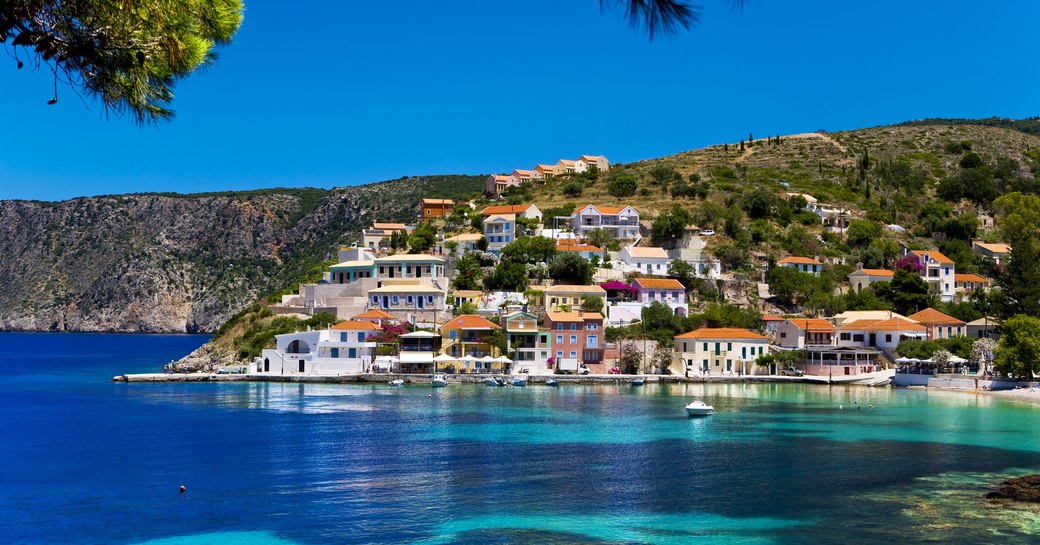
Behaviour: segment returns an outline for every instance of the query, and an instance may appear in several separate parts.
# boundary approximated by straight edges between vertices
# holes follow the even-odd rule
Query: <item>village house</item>
[[[422,198],[420,208],[420,215],[421,219],[425,220],[447,216],[451,214],[454,209],[454,202],[450,199]]]
[[[1000,322],[997,318],[987,316],[967,323],[966,326],[966,336],[976,339],[987,338],[995,340],[999,340],[1000,336],[999,332]]]
[[[832,323],[826,320],[818,318],[788,318],[779,323],[776,328],[776,345],[786,348],[802,349],[812,346],[833,346],[835,341],[836,329]]]
[[[453,307],[458,308],[464,304],[469,303],[479,307],[480,304],[483,297],[483,292],[476,290],[456,290],[450,294],[449,298]]]
[[[468,356],[476,358],[490,357],[494,358],[499,356],[497,349],[488,342],[488,337],[493,331],[500,330],[500,326],[480,316],[474,315],[460,315],[447,322],[440,327],[442,339],[442,349],[445,354],[457,358]]]
[[[557,371],[564,372],[577,371],[582,363],[593,372],[602,372],[604,356],[603,317],[600,313],[592,313],[575,310],[567,312],[548,311],[546,321],[548,332],[552,337],[550,342],[554,355],[554,366]]]
[[[1006,262],[1010,254],[1011,249],[1010,245],[1001,243],[986,243],[977,239],[972,241],[972,251],[977,255],[991,260],[998,266]]]
[[[637,290],[637,300],[641,307],[656,302],[660,302],[668,306],[675,315],[685,317],[688,313],[688,306],[685,287],[678,281],[674,279],[644,278],[636,278],[632,284]]]
[[[909,316],[908,319],[915,321],[926,328],[928,340],[947,338],[954,336],[963,336],[966,332],[966,323],[963,321],[943,313],[930,307]]]
[[[569,252],[576,253],[581,257],[585,259],[591,259],[596,256],[602,261],[605,255],[604,251],[599,247],[588,244],[579,243],[576,239],[559,239],[556,248],[556,252]]]
[[[516,217],[512,214],[495,214],[483,219],[484,235],[488,242],[487,251],[495,255],[500,255],[502,249],[516,238]]]
[[[514,169],[511,174],[511,176],[517,179],[522,183],[540,181],[544,179],[542,173],[536,170],[532,170]]]
[[[954,273],[954,290],[956,294],[969,294],[979,290],[986,291],[992,286],[992,280],[973,273]]]
[[[446,316],[445,295],[444,291],[434,286],[417,283],[392,283],[368,291],[368,308],[382,310],[394,315],[397,319],[413,323],[436,323],[438,315],[442,318]]]
[[[517,205],[495,205],[486,207],[481,213],[483,216],[502,215],[513,215],[517,218],[521,218],[534,219],[541,223],[542,217],[542,213],[534,204],[521,204]]]
[[[639,238],[639,213],[633,208],[629,206],[621,207],[590,205],[576,208],[571,217],[572,230],[580,238],[586,237],[589,231],[596,229],[603,229],[610,232],[618,239],[635,240]]]
[[[801,272],[819,275],[823,268],[823,263],[813,258],[793,256],[780,259],[775,263],[779,266],[793,268]]]
[[[474,251],[477,247],[477,243],[485,236],[480,233],[463,233],[445,238],[436,245],[435,252],[440,255],[450,255],[451,242],[456,246],[455,255],[462,255],[470,251]]]
[[[521,180],[511,175],[499,175],[495,174],[489,176],[486,181],[485,188],[486,195],[497,196],[501,194],[510,187],[516,187],[521,184]]]
[[[392,236],[395,232],[400,237],[408,235],[408,229],[403,223],[383,223],[375,222],[371,228],[362,230],[361,246],[370,250],[376,250],[389,247]]]
[[[869,319],[860,319],[844,323],[838,327],[838,334],[837,347],[871,347],[879,349],[891,358],[895,349],[901,341],[910,339],[927,340],[927,332],[925,327],[915,321],[899,316],[893,316],[886,319],[879,320]]]
[[[398,353],[396,357],[396,364],[389,363],[394,367],[394,371],[401,373],[432,373],[435,369],[435,357],[440,354],[442,338],[439,334],[428,331],[420,330],[400,335],[398,342]]]
[[[560,174],[563,174],[564,170],[557,165],[538,164],[535,168],[535,171],[539,172],[543,178],[549,178],[554,177]]]
[[[749,368],[753,369],[755,360],[769,353],[769,342],[765,336],[745,329],[733,328],[703,328],[679,335],[674,338],[674,350],[676,357],[682,361],[687,374],[713,374],[718,375],[738,373],[747,374]]]
[[[572,160],[560,159],[556,165],[557,169],[562,169],[562,172],[574,174],[575,173],[583,173],[587,170],[588,166],[583,160]]]
[[[871,269],[863,268],[862,263],[858,263],[856,271],[848,274],[848,281],[851,288],[857,293],[874,283],[879,282],[891,282],[894,275],[894,271],[883,269]]]
[[[610,164],[606,157],[602,156],[585,155],[581,155],[579,159],[589,167],[596,166],[600,172],[608,172],[610,169]]]
[[[379,327],[386,325],[399,323],[399,320],[394,316],[384,311],[377,309],[373,309],[361,313],[354,316],[351,320],[356,321],[367,321]]]
[[[637,272],[662,276],[667,275],[670,268],[670,260],[666,251],[658,247],[643,247],[629,246],[622,249],[618,255],[618,261],[624,265],[620,268],[626,272]]]
[[[325,375],[357,374],[367,372],[375,356],[376,343],[369,338],[380,332],[381,328],[368,321],[345,321],[326,329],[275,335],[275,349],[264,349],[255,363],[257,374],[290,375],[296,374]]]
[[[936,250],[924,250],[922,251],[909,251],[908,255],[915,257],[921,266],[920,274],[929,285],[930,292],[939,296],[943,302],[952,302],[955,291],[955,262]]]
[[[606,291],[602,288],[598,286],[576,285],[556,285],[548,287],[544,291],[545,305],[545,311],[557,311],[563,307],[575,310],[581,308],[583,298],[599,298],[605,307],[606,303]]]
[[[376,277],[382,279],[404,278],[408,279],[441,278],[445,277],[444,259],[439,257],[425,254],[395,254],[374,259],[374,266]]]
[[[514,362],[514,367],[518,369],[527,368],[531,373],[536,370],[547,369],[547,362],[552,353],[551,333],[546,329],[539,329],[537,318],[533,315],[525,312],[518,311],[503,315],[501,321],[506,339],[507,353]]]
[[[344,260],[330,267],[329,272],[329,280],[330,284],[351,284],[363,278],[371,278],[375,277],[375,258],[371,253],[363,251],[350,255],[340,251],[340,257],[354,257],[355,259]]]

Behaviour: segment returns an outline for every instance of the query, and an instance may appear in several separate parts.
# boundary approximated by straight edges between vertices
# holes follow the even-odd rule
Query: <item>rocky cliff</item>
[[[196,195],[142,194],[80,198],[59,202],[0,201],[0,330],[151,332],[209,332],[264,293],[284,288],[333,254],[338,245],[355,239],[360,229],[373,220],[407,220],[414,217],[419,199],[426,195],[459,197],[482,190],[483,176],[409,177],[377,184],[328,190],[292,189]]]

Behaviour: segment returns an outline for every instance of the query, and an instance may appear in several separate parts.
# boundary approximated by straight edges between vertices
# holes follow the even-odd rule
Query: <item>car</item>
[[[805,372],[801,370],[794,367],[788,367],[781,370],[781,375],[786,376],[794,376],[799,377],[804,376]]]
[[[716,231],[708,229],[710,230],[704,230],[700,231],[700,235],[703,236],[714,236]]]

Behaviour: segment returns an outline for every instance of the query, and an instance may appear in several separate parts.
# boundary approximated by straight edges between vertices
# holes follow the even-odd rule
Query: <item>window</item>
[[[563,358],[563,352],[561,351],[557,351],[556,354],[556,359],[558,360]]]
[[[406,304],[411,305],[414,303],[414,299],[413,296],[410,295],[406,297]]]
[[[891,343],[892,341],[892,335],[890,334],[886,334],[885,338],[885,342],[887,343]]]
[[[449,333],[449,339],[454,340],[458,339],[457,338],[457,330],[450,330]]]
[[[780,334],[780,338],[786,338],[786,332],[781,332]]]
[[[853,341],[856,342],[863,342],[864,340],[864,335],[862,334],[857,334],[853,335]]]
[[[557,335],[556,338],[556,343],[559,344],[563,344],[563,335]]]
[[[396,295],[392,296],[392,302],[394,305],[398,305],[400,302],[400,297]]]
[[[558,323],[556,328],[558,331],[562,331],[563,329],[563,325],[562,323]]]
[[[570,335],[570,344],[575,344],[577,343],[577,339],[576,335]]]
[[[721,348],[721,343],[716,342],[714,346],[714,350],[716,355],[720,354]]]
[[[708,351],[709,349],[708,344],[709,343],[705,342],[703,344],[703,351]]]
[[[431,304],[435,303],[434,302],[434,296],[430,295],[432,296],[427,296],[427,302]]]
[[[348,351],[348,358],[356,358],[357,356],[357,349],[355,348],[349,348]]]
[[[727,351],[732,351],[732,342],[728,342],[727,345]]]
[[[358,342],[364,342],[365,338],[365,334],[363,332],[359,332],[357,335],[357,338]]]
[[[577,324],[575,323],[571,323],[570,326],[570,330],[572,331],[576,331],[577,329]]]
[[[577,352],[575,351],[570,351],[570,358],[572,359],[576,359],[577,355]]]
[[[377,304],[379,302],[379,298],[378,295],[372,295],[371,297],[371,301],[373,304]]]
[[[849,341],[851,338],[851,334],[847,333],[841,333],[840,336],[840,340],[845,341]]]

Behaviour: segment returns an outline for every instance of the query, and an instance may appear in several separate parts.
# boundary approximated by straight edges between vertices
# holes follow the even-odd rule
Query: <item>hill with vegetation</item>
[[[0,330],[150,332],[211,332],[263,294],[290,287],[301,280],[317,280],[340,245],[356,239],[359,232],[374,220],[409,221],[416,217],[420,198],[432,195],[460,198],[483,188],[484,176],[416,176],[368,185],[331,189],[276,189],[183,195],[151,193],[79,198],[61,202],[0,201],[0,315]]]

